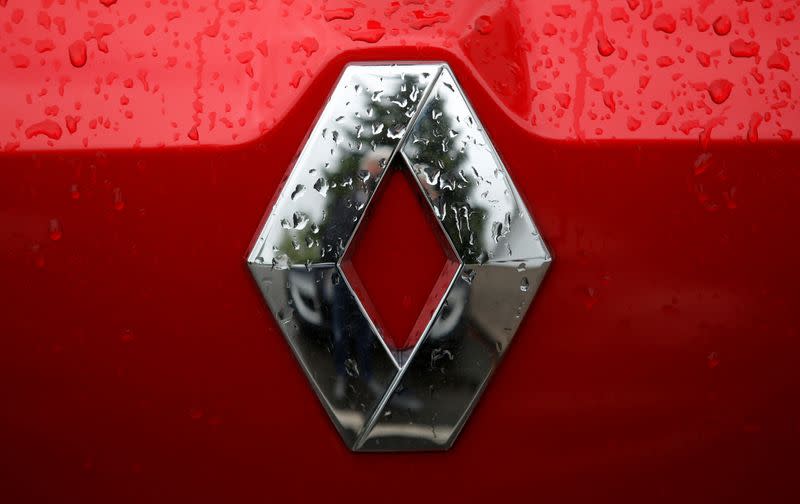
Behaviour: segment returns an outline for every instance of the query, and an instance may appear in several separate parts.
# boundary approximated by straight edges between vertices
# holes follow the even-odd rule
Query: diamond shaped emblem
[[[451,447],[517,329],[552,259],[509,175],[447,64],[441,63],[348,66],[340,78],[255,239],[247,260],[251,271],[271,311],[328,414],[348,447],[357,451],[441,450]],[[392,162],[407,170],[443,233],[448,260],[408,339],[401,346],[385,336],[347,259],[350,244]]]

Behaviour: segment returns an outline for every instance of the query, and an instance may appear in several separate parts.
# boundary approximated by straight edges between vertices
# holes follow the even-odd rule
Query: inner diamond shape
[[[397,364],[402,366],[428,326],[457,270],[459,263],[431,211],[423,206],[427,204],[404,162],[396,161],[386,173],[365,218],[361,223],[341,262],[341,270]]]

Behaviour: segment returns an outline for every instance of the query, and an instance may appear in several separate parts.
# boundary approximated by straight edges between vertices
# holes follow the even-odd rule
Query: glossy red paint
[[[427,202],[421,196],[420,190],[402,163],[398,160],[384,179],[364,221],[360,226],[342,262],[343,271],[371,318],[382,333],[383,339],[392,350],[413,348],[431,319],[458,269],[459,263]]]
[[[7,501],[279,500],[403,500],[471,501],[504,498],[554,501],[795,501],[796,453],[800,447],[798,271],[797,207],[800,195],[798,2],[794,1],[689,2],[615,1],[452,4],[446,1],[338,3],[222,1],[214,2],[0,1],[0,68],[5,76],[0,101],[0,214],[0,490]],[[443,454],[357,455],[347,452],[322,411],[244,267],[246,248],[343,65],[353,60],[445,60],[452,66],[527,202],[556,259],[507,356],[453,450]],[[730,32],[717,18],[730,16]]]

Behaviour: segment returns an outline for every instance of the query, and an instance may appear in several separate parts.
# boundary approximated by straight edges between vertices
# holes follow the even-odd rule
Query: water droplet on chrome
[[[476,274],[474,270],[472,269],[464,269],[461,274],[462,279],[469,285],[471,285],[473,280],[474,280]]]
[[[293,215],[293,227],[297,230],[301,230],[305,228],[309,221],[309,219],[307,215],[301,212],[295,212]]]
[[[345,362],[345,369],[348,376],[355,378],[359,377],[360,373],[357,363],[354,358],[348,358]]]
[[[314,184],[313,188],[318,192],[324,197],[325,197],[328,191],[329,187],[327,181],[323,178],[319,178]]]
[[[293,192],[292,191],[291,198],[292,200],[296,200],[304,195],[306,190],[305,186],[301,184],[298,184]]]

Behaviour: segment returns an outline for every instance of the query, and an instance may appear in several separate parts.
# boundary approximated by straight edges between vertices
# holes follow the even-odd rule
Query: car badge
[[[344,442],[353,451],[395,451],[440,450],[451,447],[513,337],[552,260],[523,201],[449,66],[443,63],[350,64],[344,70],[255,239],[246,262],[280,328]],[[408,169],[446,239],[452,267],[445,267],[445,281],[438,283],[418,323],[418,337],[410,349],[397,349],[383,338],[381,327],[371,318],[352,283],[343,258],[382,179],[393,160]]]

